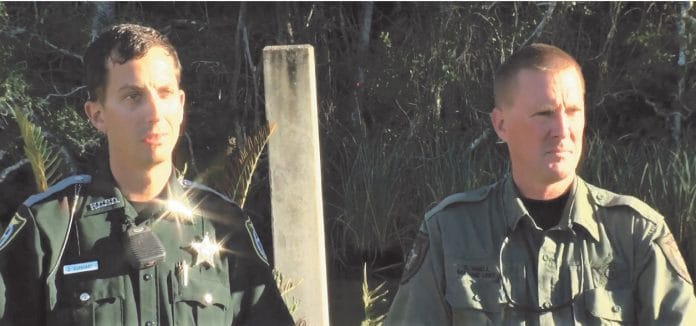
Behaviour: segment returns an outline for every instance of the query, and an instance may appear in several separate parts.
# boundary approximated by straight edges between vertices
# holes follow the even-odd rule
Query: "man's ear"
[[[505,118],[505,112],[498,107],[494,107],[494,108],[490,114],[491,122],[494,129],[499,138],[504,141],[507,141],[507,136]]]
[[[106,124],[104,123],[103,110],[103,105],[98,101],[89,101],[85,102],[84,106],[84,110],[87,117],[91,124],[98,130],[103,133],[106,133]]]
[[[180,107],[182,111],[183,110],[185,105],[185,98],[186,98],[184,90],[180,89],[179,92]]]

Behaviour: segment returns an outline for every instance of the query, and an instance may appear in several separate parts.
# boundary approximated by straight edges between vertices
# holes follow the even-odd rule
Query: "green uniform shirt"
[[[47,192],[30,197],[18,211],[0,241],[2,276],[6,286],[5,301],[0,297],[0,325],[290,325],[292,320],[276,286],[259,240],[251,223],[238,206],[205,186],[172,177],[165,192],[165,196],[194,209],[190,211],[172,210],[164,201],[138,213],[132,204],[123,196],[110,175],[103,174],[92,179],[89,175],[75,176],[58,183]],[[153,266],[140,269],[132,266],[127,259],[124,230],[129,227],[149,227],[159,239],[166,253],[164,260]],[[149,253],[152,248],[139,248],[140,252]]]
[[[510,176],[499,183],[470,192],[450,196],[427,214],[407,261],[401,285],[387,316],[386,325],[563,325],[576,324],[589,325],[642,324],[680,325],[696,321],[696,300],[688,271],[662,216],[635,197],[618,195],[588,184],[578,177],[575,181],[558,225],[546,231],[537,227],[525,208]]]

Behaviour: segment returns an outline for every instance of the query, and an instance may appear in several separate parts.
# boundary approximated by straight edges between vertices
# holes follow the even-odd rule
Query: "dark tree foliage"
[[[599,135],[608,141],[618,143],[635,140],[678,147],[693,141],[696,103],[694,68],[696,23],[689,3],[640,2],[636,3],[515,2],[459,3],[207,3],[203,2],[45,3],[0,3],[0,127],[0,215],[4,222],[31,191],[29,167],[10,168],[22,159],[19,135],[5,107],[11,105],[27,109],[33,121],[46,129],[49,140],[64,147],[72,155],[78,170],[87,170],[104,143],[85,121],[82,106],[87,97],[80,56],[97,30],[114,23],[133,22],[152,26],[167,34],[179,50],[183,68],[183,87],[187,95],[186,129],[176,153],[177,166],[186,168],[191,178],[225,161],[230,144],[240,144],[249,133],[265,123],[261,53],[264,46],[280,44],[312,44],[316,50],[327,223],[332,261],[341,266],[357,267],[356,260],[374,260],[388,252],[396,262],[409,243],[426,206],[452,191],[460,191],[495,178],[496,164],[476,161],[482,155],[504,162],[504,150],[496,144],[487,119],[492,105],[492,75],[499,64],[517,48],[536,41],[557,45],[575,56],[583,68],[587,84],[588,134]],[[445,179],[434,187],[420,184],[434,160],[453,158],[442,170],[454,174],[463,157],[478,174],[482,164],[492,168],[477,180],[449,185]],[[247,201],[264,231],[264,242],[269,243],[267,166],[261,163]],[[362,198],[355,193],[368,193],[381,188],[381,197]],[[359,207],[364,202],[384,204]]]

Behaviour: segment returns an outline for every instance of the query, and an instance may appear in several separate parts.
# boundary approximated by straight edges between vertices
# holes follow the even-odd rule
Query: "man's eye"
[[[132,94],[127,94],[124,98],[125,101],[133,102],[137,102],[140,100],[141,96],[140,94],[136,93],[130,93]]]
[[[175,94],[174,90],[169,89],[165,89],[160,91],[160,97],[163,98],[168,98],[174,95]]]

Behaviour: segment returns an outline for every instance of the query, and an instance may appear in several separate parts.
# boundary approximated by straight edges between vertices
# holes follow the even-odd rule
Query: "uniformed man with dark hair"
[[[387,316],[386,325],[607,325],[611,324],[682,325],[696,321],[696,300],[691,278],[673,237],[662,216],[643,202],[631,196],[619,195],[592,185],[575,174],[582,150],[585,121],[585,85],[580,66],[570,55],[556,47],[543,44],[533,44],[516,51],[497,71],[494,84],[495,106],[491,114],[491,122],[498,136],[508,145],[512,172],[495,184],[472,191],[449,196],[427,213],[407,260],[400,287]]]
[[[57,183],[43,193],[34,195],[25,201],[0,237],[1,273],[6,290],[0,301],[0,325],[289,325],[293,322],[274,282],[267,259],[252,223],[235,203],[209,188],[183,179],[172,166],[172,153],[178,138],[184,114],[185,93],[180,88],[181,67],[176,51],[165,36],[151,28],[128,24],[115,26],[100,35],[88,48],[84,57],[90,98],[83,108],[91,124],[106,136],[108,144],[108,161],[100,163],[94,174],[72,176]]]

